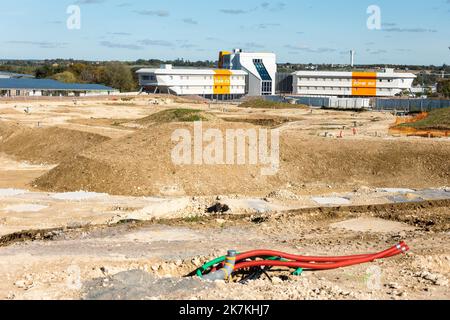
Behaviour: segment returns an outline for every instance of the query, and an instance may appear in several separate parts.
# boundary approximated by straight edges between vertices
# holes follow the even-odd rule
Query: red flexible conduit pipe
[[[409,247],[403,241],[401,243],[389,249],[379,253],[363,255],[357,255],[341,257],[312,257],[292,255],[285,253],[276,251],[264,250],[257,250],[238,255],[236,260],[240,262],[235,265],[234,271],[254,267],[270,266],[277,267],[281,267],[298,268],[314,270],[327,270],[345,267],[371,262],[375,260],[392,257],[405,252],[409,250]],[[293,261],[280,261],[266,260],[242,262],[241,261],[246,259],[258,257],[270,257],[274,256]]]

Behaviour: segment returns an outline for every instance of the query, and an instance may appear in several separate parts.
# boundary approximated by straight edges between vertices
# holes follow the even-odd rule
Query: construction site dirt
[[[0,279],[0,299],[382,299],[449,299],[450,253],[450,140],[446,135],[419,137],[411,137],[391,130],[398,120],[393,114],[380,112],[342,112],[293,106],[289,108],[241,108],[238,103],[216,104],[200,99],[185,99],[164,95],[149,96],[96,98],[73,99],[45,98],[25,100],[0,100]],[[197,121],[202,121],[204,130],[279,130],[279,170],[273,175],[261,175],[262,164],[178,164],[173,162],[174,131],[192,132]],[[403,241],[411,248],[407,253],[350,267],[317,272],[305,270],[300,276],[285,268],[272,268],[268,274],[243,284],[235,280],[208,282],[189,276],[209,260],[226,255],[228,250],[246,251],[258,249],[268,249],[310,256],[340,256],[380,252]],[[251,142],[244,145],[250,150]]]

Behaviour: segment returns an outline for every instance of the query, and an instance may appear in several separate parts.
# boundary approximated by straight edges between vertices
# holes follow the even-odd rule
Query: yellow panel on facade
[[[230,88],[231,84],[231,78],[232,72],[231,70],[223,69],[218,69],[213,71],[215,72],[214,79],[214,91],[213,89],[214,94],[230,94],[231,92]]]
[[[352,79],[352,96],[377,96],[377,73],[365,72],[353,72]]]

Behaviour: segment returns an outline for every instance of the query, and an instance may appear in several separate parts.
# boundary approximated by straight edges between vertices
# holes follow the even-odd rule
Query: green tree
[[[126,65],[120,62],[111,62],[106,64],[104,68],[100,71],[101,73],[101,79],[104,84],[112,87],[116,89],[120,89],[122,91],[131,91],[137,89],[137,84],[134,79],[130,68]]]
[[[83,63],[75,63],[71,65],[70,66],[68,71],[69,71],[76,75],[76,76],[80,76],[83,72],[84,71],[89,68],[89,66]]]
[[[64,71],[63,68],[59,67],[55,67],[49,64],[44,64],[46,65],[41,66],[36,69],[35,74],[36,78],[47,78],[51,77],[56,74]]]
[[[441,96],[445,97],[446,98],[450,98],[450,79],[446,79],[439,82],[437,88],[437,93]]]
[[[58,73],[52,76],[51,78],[58,81],[66,83],[75,83],[77,82],[77,78],[76,77],[73,73],[68,71],[63,71],[65,72]]]

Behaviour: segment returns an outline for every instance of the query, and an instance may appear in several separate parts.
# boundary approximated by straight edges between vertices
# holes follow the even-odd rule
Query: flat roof
[[[351,78],[354,73],[364,74],[365,73],[371,74],[376,73],[377,77],[394,78],[416,78],[416,75],[410,73],[388,72],[364,72],[358,71],[354,72],[334,71],[297,71],[292,74],[299,76],[318,77],[347,77]]]
[[[10,72],[4,71],[0,71],[0,76],[14,77],[19,78],[34,78],[34,75],[27,74],[23,74]]]
[[[81,91],[115,91],[115,89],[107,86],[96,84],[65,83],[60,82],[55,80],[47,79],[18,79],[13,78],[9,79],[0,79],[0,90],[9,89],[17,89],[42,90]]]
[[[216,75],[215,70],[225,70],[230,71],[234,75],[247,75],[247,72],[241,70],[219,69],[189,69],[183,68],[185,69],[171,68],[143,68],[136,71],[137,74],[144,73],[162,74],[177,75]]]

